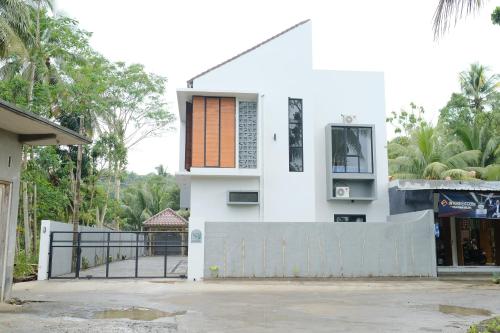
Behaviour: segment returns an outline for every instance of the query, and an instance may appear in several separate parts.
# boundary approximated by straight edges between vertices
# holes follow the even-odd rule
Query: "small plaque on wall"
[[[196,229],[191,232],[191,243],[201,243],[202,241],[202,232],[200,230]]]

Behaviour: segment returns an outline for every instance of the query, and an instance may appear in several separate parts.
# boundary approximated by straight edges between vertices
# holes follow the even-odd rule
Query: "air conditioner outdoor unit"
[[[349,198],[349,187],[336,187],[335,190],[335,197],[340,198]]]
[[[353,123],[353,122],[356,118],[356,116],[354,115],[346,115],[342,114],[343,122],[347,124],[349,124]]]

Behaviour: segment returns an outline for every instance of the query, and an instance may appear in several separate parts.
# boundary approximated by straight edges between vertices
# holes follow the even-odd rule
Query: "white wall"
[[[385,105],[384,96],[384,73],[370,72],[336,71],[314,71],[314,84],[319,88],[314,91],[314,112],[315,116],[314,131],[314,142],[316,175],[315,179],[317,200],[315,209],[316,213],[316,221],[321,222],[333,221],[333,214],[366,214],[367,222],[380,221],[385,221],[389,213],[388,182],[388,167],[386,143]],[[326,167],[326,153],[325,126],[330,123],[342,123],[341,114],[356,116],[355,123],[370,125],[374,125],[374,152],[377,189],[377,200],[371,201],[326,201],[327,190]]]
[[[0,288],[4,287],[2,293],[5,299],[9,297],[12,282],[15,250],[17,218],[18,214],[19,193],[20,179],[21,155],[21,145],[18,141],[17,135],[0,129],[0,181],[9,183],[10,199],[10,206],[7,213],[11,217],[6,217],[0,220],[0,282],[2,282]],[[9,167],[9,156],[11,161]]]
[[[189,221],[189,238],[194,229],[200,230],[203,237],[204,231],[205,221],[233,221],[237,222],[246,221],[259,221],[259,205],[227,205],[227,191],[232,190],[259,190],[259,182],[258,178],[247,177],[243,178],[231,177],[205,177],[199,176],[192,179],[191,186],[191,213]],[[188,276],[189,280],[202,278],[203,274],[204,250],[204,241],[201,243],[191,243],[190,237],[189,245],[188,268]]]
[[[318,71],[312,69],[311,22],[308,22],[193,81],[193,90],[254,91],[259,93],[259,145],[262,149],[259,159],[261,203],[259,220],[273,222],[302,222],[333,221],[333,213],[362,213],[367,215],[367,221],[385,221],[389,211],[387,188],[387,162],[385,122],[384,79],[382,73],[334,71]],[[325,147],[325,125],[342,121],[341,114],[355,114],[357,123],[375,125],[375,141],[377,185],[377,200],[364,202],[339,202],[327,201]],[[210,180],[191,177],[191,209],[190,230],[197,229],[203,230],[205,221],[231,221],[235,219],[251,221],[253,211],[235,210],[227,205],[220,193],[236,188],[240,180],[236,178],[225,180],[217,177]],[[303,99],[303,122],[304,172],[296,173],[289,171],[288,122],[288,97]],[[190,244],[189,278],[201,277],[203,255],[202,244]],[[218,192],[207,201],[200,203],[207,193]]]

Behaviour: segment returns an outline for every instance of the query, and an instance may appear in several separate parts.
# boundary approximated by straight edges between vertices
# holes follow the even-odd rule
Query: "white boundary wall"
[[[41,225],[39,258],[38,267],[38,280],[46,280],[48,277],[49,255],[50,233],[54,231],[72,232],[73,228],[72,224],[43,220]],[[53,248],[52,272],[52,276],[58,276],[71,273],[71,269],[72,247],[65,247],[63,248]],[[106,247],[98,247],[96,248],[82,248],[81,254],[81,258],[85,258],[90,268],[99,265],[104,264],[106,259]],[[94,231],[111,232],[110,240],[115,241],[120,240],[119,244],[123,246],[136,244],[136,235],[132,234],[116,233],[112,230],[105,228],[99,228],[84,226],[80,225],[78,231]],[[112,247],[109,254],[113,261],[135,258],[135,248],[130,247],[120,248]],[[82,234],[81,239],[82,243],[86,241],[100,241],[103,243],[94,243],[98,246],[105,246],[107,242],[107,234],[104,233],[88,234]],[[54,234],[54,240],[64,240],[64,243],[54,243],[54,245],[71,245],[72,239],[72,234]],[[139,256],[143,256],[145,252],[141,247],[139,250]]]

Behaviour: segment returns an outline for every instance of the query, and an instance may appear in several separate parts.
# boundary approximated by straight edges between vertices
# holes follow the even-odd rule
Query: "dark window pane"
[[[303,170],[303,149],[301,148],[288,148],[290,149],[289,154],[289,171],[294,172],[302,172]]]
[[[334,214],[334,221],[337,222],[366,222],[366,215],[354,215],[348,214],[344,215],[340,214]]]
[[[347,151],[348,156],[349,155],[358,155],[360,149],[359,147],[358,130],[357,128],[348,127],[346,130]]]
[[[247,202],[252,203],[257,203],[258,201],[258,192],[230,192],[229,195],[229,200],[231,203],[236,202],[243,203]]]
[[[290,147],[302,147],[303,141],[302,132],[302,128],[301,124],[290,124],[289,127],[289,143]]]
[[[333,164],[332,169],[333,172],[346,172],[345,168],[346,162],[346,154],[345,133],[345,129],[338,127],[332,127],[332,160]]]
[[[358,163],[359,157],[357,156],[347,156],[346,161],[346,172],[351,173],[357,173],[359,172]]]
[[[336,173],[340,173],[344,172],[349,173],[373,173],[372,136],[372,129],[367,127],[335,126],[332,129],[332,172]]]
[[[294,172],[303,172],[303,144],[302,103],[302,99],[295,99],[289,98],[288,114],[289,126],[289,171]]]
[[[301,123],[302,121],[302,100],[300,99],[289,99],[289,110],[288,108],[289,114],[289,122],[292,123]]]
[[[359,131],[360,153],[360,168],[359,172],[368,173],[373,173],[372,158],[372,128],[360,128]]]

